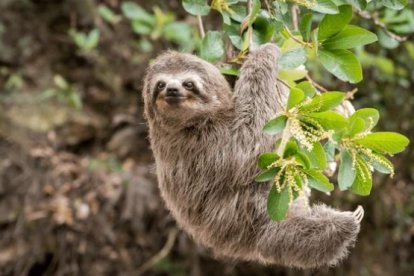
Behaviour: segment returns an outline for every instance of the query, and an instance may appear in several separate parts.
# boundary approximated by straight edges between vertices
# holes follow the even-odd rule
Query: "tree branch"
[[[395,40],[399,42],[403,42],[407,40],[409,38],[406,36],[400,36],[390,31],[384,23],[379,19],[377,11],[372,14],[368,13],[369,12],[357,11],[357,14],[361,17],[365,19],[369,19],[369,20],[373,21],[374,24],[379,27],[389,36]]]

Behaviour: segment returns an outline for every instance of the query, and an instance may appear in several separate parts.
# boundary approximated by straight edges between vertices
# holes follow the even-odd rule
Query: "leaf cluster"
[[[275,148],[279,148],[278,152],[283,152],[283,156],[279,157],[274,151],[261,154],[258,159],[258,166],[262,171],[255,180],[259,182],[265,182],[272,181],[273,185],[269,195],[268,212],[273,219],[280,220],[285,217],[290,203],[307,187],[324,192],[329,192],[333,190],[334,186],[323,173],[327,169],[328,161],[340,160],[338,175],[338,185],[341,190],[348,190],[355,194],[363,196],[369,195],[372,187],[372,172],[375,170],[379,172],[394,175],[394,169],[392,164],[385,155],[392,155],[403,151],[409,142],[408,138],[398,133],[392,132],[372,132],[379,119],[379,114],[377,110],[372,108],[365,108],[358,110],[348,118],[346,118],[333,110],[345,100],[345,93],[337,92],[326,92],[322,94],[316,94],[309,82],[303,82],[291,89],[285,110],[269,121],[264,127],[264,132],[270,135],[276,135],[283,133]],[[293,180],[286,176],[286,170],[290,171],[287,175],[294,175]],[[283,139],[287,139],[287,144],[283,148]],[[286,200],[284,193],[292,195]],[[293,191],[299,191],[296,195]]]

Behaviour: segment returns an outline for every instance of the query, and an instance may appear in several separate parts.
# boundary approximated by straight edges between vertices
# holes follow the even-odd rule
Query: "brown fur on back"
[[[169,52],[157,58],[149,67],[144,86],[145,111],[150,130],[150,139],[155,158],[160,190],[168,208],[172,213],[181,227],[193,236],[196,241],[212,249],[215,254],[242,260],[249,260],[305,268],[333,265],[346,256],[348,247],[353,244],[359,229],[359,224],[351,212],[340,212],[323,205],[309,207],[305,195],[299,198],[291,205],[288,218],[281,222],[271,221],[266,212],[267,195],[270,184],[255,183],[254,179],[257,174],[256,159],[260,153],[273,150],[274,138],[263,134],[262,129],[265,122],[284,107],[277,103],[285,101],[287,91],[277,80],[277,59],[280,53],[275,45],[267,44],[250,54],[241,70],[241,74],[233,92],[216,67],[192,55]],[[189,72],[201,76],[209,93],[215,100],[213,104],[201,112],[195,111],[182,119],[175,119],[160,112],[156,108],[152,99],[153,79],[160,72],[180,73]]]

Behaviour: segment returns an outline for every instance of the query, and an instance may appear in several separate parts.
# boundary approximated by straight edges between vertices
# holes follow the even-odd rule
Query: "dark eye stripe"
[[[202,100],[206,103],[209,101],[208,97],[205,95],[199,92],[201,91],[199,89],[195,84],[192,90],[191,90],[195,96],[196,96]]]
[[[158,87],[158,83],[157,83],[154,88],[153,92],[153,96],[152,101],[154,104],[158,96],[162,89],[159,89]]]

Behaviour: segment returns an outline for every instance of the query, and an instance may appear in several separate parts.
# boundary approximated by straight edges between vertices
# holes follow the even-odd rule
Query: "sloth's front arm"
[[[247,124],[255,129],[262,128],[266,121],[270,119],[277,112],[283,109],[282,105],[285,101],[286,96],[288,92],[286,87],[277,80],[278,66],[278,59],[280,55],[280,51],[275,44],[265,44],[249,54],[241,69],[240,77],[235,86],[234,95],[234,99],[235,107],[239,124]]]

